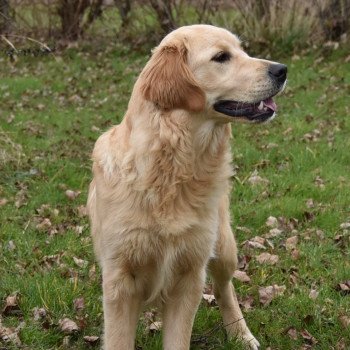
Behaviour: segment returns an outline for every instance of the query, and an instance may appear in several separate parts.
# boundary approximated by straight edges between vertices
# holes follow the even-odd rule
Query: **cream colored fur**
[[[162,310],[164,350],[189,350],[193,319],[200,302],[207,269],[211,273],[214,283],[214,290],[228,335],[240,337],[252,349],[258,349],[259,344],[247,327],[240,310],[231,280],[237,265],[237,248],[230,225],[229,200],[231,168],[230,141],[230,118],[213,111],[212,105],[217,98],[249,101],[265,95],[271,87],[266,75],[268,61],[254,59],[244,53],[237,38],[227,30],[205,25],[198,25],[181,28],[169,34],[155,50],[152,57],[137,80],[123,121],[106,132],[97,140],[93,153],[93,180],[90,186],[88,204],[95,252],[101,266],[103,276],[104,350],[134,350],[137,323],[141,309],[155,302]],[[232,54],[232,61],[224,67],[210,59],[220,50],[229,50]]]

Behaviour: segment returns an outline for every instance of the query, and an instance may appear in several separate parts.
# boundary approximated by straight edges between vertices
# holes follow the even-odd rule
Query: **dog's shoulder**
[[[121,161],[121,153],[125,150],[126,146],[125,137],[126,137],[124,128],[125,127],[121,124],[112,127],[98,138],[95,144],[92,155],[93,165],[94,168],[98,168],[104,175],[111,175],[115,172],[116,168]]]

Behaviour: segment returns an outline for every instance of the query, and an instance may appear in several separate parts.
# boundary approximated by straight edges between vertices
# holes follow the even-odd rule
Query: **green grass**
[[[90,155],[94,142],[102,131],[119,122],[126,108],[133,84],[147,58],[145,54],[131,52],[117,45],[104,51],[69,50],[55,60],[51,57],[20,57],[15,64],[2,60],[0,64],[0,146],[1,152],[0,175],[0,197],[9,201],[0,207],[0,300],[4,303],[5,297],[17,291],[22,315],[2,315],[2,326],[17,327],[21,321],[25,321],[19,335],[25,349],[87,349],[82,336],[102,334],[102,315],[100,273],[96,266],[96,277],[91,276],[91,268],[95,265],[87,218],[78,215],[78,206],[85,204],[90,177]],[[308,342],[299,335],[296,341],[287,335],[289,327],[310,332],[317,340],[316,349],[337,349],[337,344],[342,341],[349,347],[350,330],[340,325],[339,316],[350,314],[349,295],[344,295],[335,289],[338,283],[350,279],[349,233],[340,229],[341,223],[350,221],[350,124],[348,99],[350,90],[350,64],[346,52],[339,50],[327,54],[319,61],[319,54],[310,54],[297,60],[285,60],[289,67],[289,85],[284,95],[278,98],[280,116],[270,124],[263,126],[233,124],[233,159],[238,172],[233,180],[232,200],[233,228],[242,227],[249,229],[251,234],[236,229],[238,243],[269,231],[264,222],[270,216],[298,219],[296,231],[286,230],[281,236],[271,239],[273,246],[266,251],[279,256],[279,262],[273,266],[259,265],[253,257],[261,252],[240,246],[240,255],[252,256],[247,272],[252,282],[247,284],[234,281],[240,297],[252,295],[254,299],[253,308],[245,313],[248,324],[265,349],[298,349]],[[240,349],[241,345],[226,341],[217,308],[202,304],[197,314],[193,332],[193,349]],[[161,349],[161,334],[149,335],[141,322],[136,340],[140,350]],[[258,286],[285,285],[287,289],[282,297],[275,298],[269,306],[259,304]],[[81,331],[69,337],[70,345],[63,346],[65,335],[59,330],[58,321],[65,317],[73,319],[81,326]],[[283,245],[287,237],[298,235],[300,258],[294,261]],[[32,309],[43,306],[48,312],[49,326],[34,321]],[[250,186],[248,179],[256,168],[260,176],[269,180],[269,185]],[[51,235],[35,227],[45,216],[58,232]],[[74,310],[73,301],[79,297],[85,298],[85,309],[80,313]],[[65,197],[65,188],[82,192],[74,201]],[[74,262],[74,257],[88,261],[87,267],[80,268]],[[60,255],[60,260],[45,264],[49,255]],[[315,301],[309,298],[311,288],[320,292]],[[2,345],[0,340],[0,349],[18,349],[13,344]],[[318,175],[324,182],[323,189],[315,184]],[[38,209],[45,203],[51,207],[40,214]],[[305,134],[317,135],[316,139],[307,142]],[[316,229],[324,231],[324,238],[320,239],[315,233]],[[315,206],[309,209],[305,201],[312,198]],[[22,193],[21,206],[14,205]],[[297,276],[294,283],[291,278],[293,273]]]

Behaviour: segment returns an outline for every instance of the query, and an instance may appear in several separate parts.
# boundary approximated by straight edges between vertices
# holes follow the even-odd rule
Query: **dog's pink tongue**
[[[274,102],[272,98],[269,98],[263,101],[265,107],[267,107],[274,111],[274,112],[277,111],[277,106],[275,102]]]

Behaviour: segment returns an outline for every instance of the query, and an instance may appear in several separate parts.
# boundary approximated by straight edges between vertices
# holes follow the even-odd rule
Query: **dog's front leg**
[[[237,248],[234,236],[231,230],[229,214],[229,202],[228,197],[224,197],[219,208],[219,214],[220,220],[218,234],[218,239],[216,243],[216,257],[209,261],[208,269],[213,279],[214,294],[220,309],[222,315],[225,328],[229,337],[237,337],[243,341],[246,345],[247,349],[254,350],[258,350],[260,345],[252,334],[247,325],[242,314],[237,298],[234,287],[231,281],[233,273],[237,267]]]
[[[104,318],[104,350],[134,350],[135,346],[136,328],[139,315],[142,305],[142,300],[135,287],[135,279],[130,273],[124,272],[122,273],[115,268],[103,268],[103,296]]]
[[[164,335],[163,340],[164,346],[164,350],[188,350],[190,347],[190,340],[194,318],[200,302],[205,278],[205,269],[203,268],[188,273],[182,276],[179,281],[168,295],[168,296],[163,307],[163,331]]]

